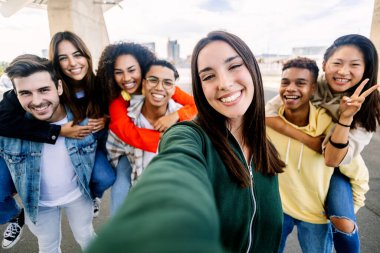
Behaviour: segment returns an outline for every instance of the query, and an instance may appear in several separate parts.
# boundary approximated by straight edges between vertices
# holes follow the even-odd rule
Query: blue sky
[[[156,48],[158,55],[162,57],[166,57],[166,43],[168,39],[177,39],[181,47],[181,56],[185,57],[190,54],[196,42],[210,31],[217,29],[222,29],[236,34],[245,40],[255,54],[267,53],[290,54],[292,47],[309,46],[327,46],[336,38],[342,35],[350,33],[358,33],[369,37],[374,0],[332,0],[326,1],[304,0],[191,0],[184,1],[174,0],[128,0],[121,2],[122,9],[116,6],[105,13],[105,19],[111,42],[122,40],[141,42],[156,42]],[[30,53],[41,54],[41,50],[48,48],[49,38],[48,20],[46,10],[25,8],[9,18],[0,17],[0,61],[9,61],[21,53]]]

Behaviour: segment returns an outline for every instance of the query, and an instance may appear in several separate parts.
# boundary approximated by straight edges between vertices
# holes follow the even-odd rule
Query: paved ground
[[[358,222],[360,233],[362,253],[371,253],[380,252],[380,171],[379,167],[380,163],[379,153],[380,143],[380,132],[378,132],[363,152],[363,156],[369,169],[370,177],[370,190],[367,194],[366,206],[359,211],[358,216]],[[9,253],[33,253],[38,252],[37,242],[35,238],[26,227],[23,236],[19,243],[9,250],[5,250],[0,247],[0,252]],[[62,252],[65,253],[79,252],[80,250],[74,239],[65,219],[62,225],[63,236],[62,243]],[[106,222],[108,216],[109,196],[108,191],[102,201],[101,210],[101,214],[99,218],[94,219],[94,225],[97,230]],[[289,239],[285,252],[292,253],[296,253],[301,252],[296,239],[296,231],[294,231]],[[270,97],[275,94],[273,87],[266,89],[266,98]],[[0,231],[4,231],[5,225],[0,226]]]

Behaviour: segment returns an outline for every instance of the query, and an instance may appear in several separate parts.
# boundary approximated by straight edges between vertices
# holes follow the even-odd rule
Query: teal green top
[[[170,128],[164,135],[159,148],[159,154],[153,159],[129,194],[120,210],[98,235],[95,241],[88,249],[87,253],[110,252],[134,252],[138,253],[167,252],[246,252],[249,246],[250,224],[253,215],[251,235],[252,241],[249,252],[277,252],[280,241],[283,217],[279,193],[277,176],[265,176],[257,172],[253,172],[253,195],[250,187],[242,188],[233,180],[215,148],[205,132],[193,122],[182,122]],[[230,144],[240,159],[246,164],[241,149],[231,134]]]

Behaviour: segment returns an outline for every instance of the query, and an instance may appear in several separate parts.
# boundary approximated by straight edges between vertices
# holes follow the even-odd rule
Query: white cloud
[[[291,48],[297,46],[328,46],[336,37],[350,33],[358,33],[369,36],[374,0],[332,0],[328,1],[300,0],[191,0],[184,1],[171,0],[128,0],[121,3],[122,8],[114,7],[104,14],[111,42],[119,40],[126,40],[140,42],[148,42],[155,41],[158,54],[162,57],[166,57],[166,44],[168,39],[177,39],[180,44],[182,58],[190,54],[196,42],[210,31],[218,29],[223,29],[241,36],[256,54],[265,53],[291,53]],[[8,60],[22,52],[36,52],[47,47],[49,40],[48,24],[46,11],[25,8],[10,18],[0,18],[0,26],[2,37],[0,41],[0,61],[3,59]]]

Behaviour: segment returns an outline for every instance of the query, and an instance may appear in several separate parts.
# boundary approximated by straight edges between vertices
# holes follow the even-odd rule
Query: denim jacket
[[[40,169],[43,143],[40,143],[5,137],[0,137],[0,154],[4,159],[9,169],[17,191],[23,203],[25,211],[35,224],[37,220],[38,208],[40,193]],[[78,183],[82,193],[90,199],[91,197],[89,186],[92,170],[94,165],[97,142],[93,135],[91,134],[82,139],[77,139],[65,138],[65,144],[78,179]],[[67,117],[70,122],[73,118],[72,113],[66,107]],[[78,124],[86,125],[88,120],[86,119]]]

